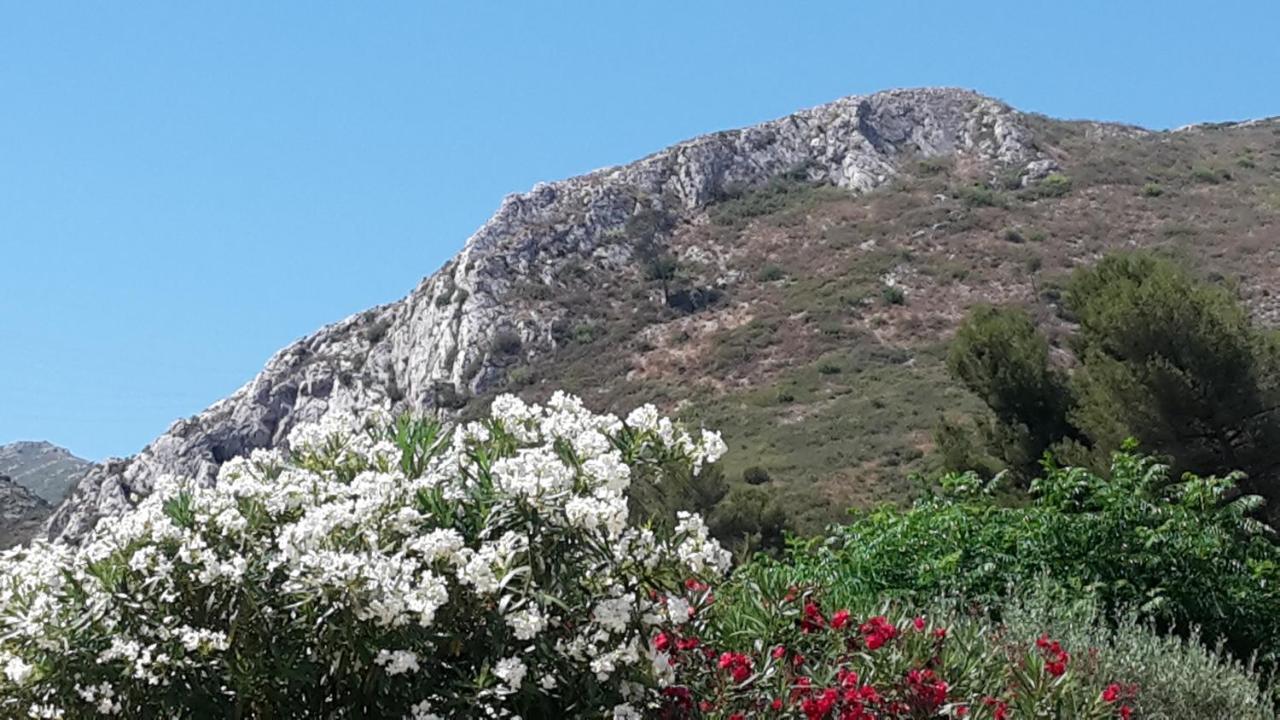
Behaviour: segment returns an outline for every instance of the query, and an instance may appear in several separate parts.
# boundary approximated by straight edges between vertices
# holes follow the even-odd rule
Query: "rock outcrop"
[[[135,457],[108,461],[92,469],[52,517],[46,529],[51,537],[74,541],[84,535],[99,518],[125,512],[163,474],[178,474],[210,481],[223,461],[251,450],[280,444],[293,426],[336,407],[388,402],[411,408],[452,408],[500,380],[503,356],[514,350],[531,357],[555,349],[555,315],[519,290],[530,279],[548,279],[568,263],[588,259],[598,273],[630,263],[636,249],[625,233],[629,220],[644,212],[659,212],[678,217],[701,208],[731,188],[756,185],[788,172],[857,192],[866,192],[891,180],[903,162],[940,154],[1017,170],[1040,158],[1022,115],[996,100],[958,89],[897,90],[842,100],[749,128],[711,134],[676,145],[631,164],[537,186],[527,193],[506,197],[494,216],[469,238],[459,254],[400,301],[357,314],[282,349],[246,386],[194,417],[178,421]]]
[[[22,543],[37,534],[52,510],[51,505],[24,487],[14,482],[8,476],[0,475],[0,550]]]

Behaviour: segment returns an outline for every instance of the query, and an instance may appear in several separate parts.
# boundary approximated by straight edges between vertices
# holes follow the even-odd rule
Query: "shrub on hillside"
[[[922,601],[948,594],[998,606],[1002,598],[1049,572],[1062,582],[1095,589],[1107,608],[1131,607],[1165,627],[1199,627],[1207,639],[1222,637],[1240,658],[1256,652],[1268,660],[1280,659],[1280,552],[1263,526],[1247,516],[1261,501],[1253,496],[1237,496],[1234,476],[1205,478],[1189,475],[1174,483],[1166,467],[1126,449],[1114,455],[1109,478],[1081,468],[1048,466],[1043,477],[1032,484],[1033,502],[1023,507],[1003,507],[987,497],[996,484],[971,473],[949,475],[943,482],[947,495],[926,498],[910,509],[883,508],[861,514],[827,538],[794,542],[782,560],[762,560],[739,571],[746,574],[782,574],[789,584],[839,589],[849,595],[877,598],[900,597]]]
[[[683,582],[723,572],[728,560],[697,517],[682,513],[669,535],[629,523],[626,492],[635,475],[662,480],[663,469],[678,465],[695,474],[724,449],[717,435],[690,436],[646,405],[622,420],[587,413],[576,400],[558,394],[544,406],[529,406],[508,395],[494,401],[492,418],[445,433],[433,422],[379,418],[358,422],[335,416],[291,432],[289,455],[267,450],[225,464],[215,488],[167,479],[129,515],[102,523],[82,549],[42,544],[5,554],[0,563],[0,714],[6,717],[246,718],[401,717],[635,717],[654,700],[663,669],[648,640],[687,621]]]

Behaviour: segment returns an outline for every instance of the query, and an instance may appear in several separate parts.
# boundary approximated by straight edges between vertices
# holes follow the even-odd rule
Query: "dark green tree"
[[[1027,478],[1034,474],[1040,457],[1055,441],[1075,435],[1067,420],[1070,403],[1070,394],[1065,376],[1049,364],[1049,344],[1023,309],[980,306],[973,309],[962,324],[949,348],[947,363],[951,374],[985,402],[994,415],[994,423],[980,428],[990,452],[1005,462],[1010,469]]]
[[[1280,457],[1280,396],[1277,392],[1277,342],[1253,326],[1243,305],[1226,288],[1197,279],[1178,264],[1151,254],[1134,252],[1107,256],[1098,265],[1075,272],[1065,298],[1067,310],[1079,324],[1074,346],[1083,364],[1072,378],[1076,399],[1069,418],[1098,448],[1115,449],[1128,437],[1138,437],[1146,448],[1170,457],[1177,470],[1216,473],[1243,470],[1250,479],[1243,484],[1250,490],[1275,498]]]
[[[679,263],[675,256],[664,244],[663,238],[674,227],[674,221],[670,215],[652,208],[644,208],[636,212],[626,223],[625,234],[634,242],[645,280],[661,282],[664,304],[669,303],[672,283],[676,280],[679,272]]]
[[[708,519],[712,532],[724,541],[742,558],[757,551],[775,551],[781,549],[785,542],[786,520],[785,512],[779,507],[771,493],[762,488],[754,486],[735,486],[716,507]]]

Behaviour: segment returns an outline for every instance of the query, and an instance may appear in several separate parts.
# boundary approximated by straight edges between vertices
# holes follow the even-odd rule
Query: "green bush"
[[[1059,173],[1051,173],[1033,187],[1035,195],[1039,197],[1061,197],[1069,193],[1073,185],[1073,181],[1069,176]]]
[[[955,195],[961,202],[970,207],[1005,207],[1007,203],[1003,195],[997,191],[982,185],[962,186],[955,191]]]
[[[757,279],[762,282],[771,282],[781,280],[786,277],[785,271],[779,266],[770,264],[763,267],[757,275]]]
[[[751,466],[744,469],[742,473],[742,478],[744,482],[750,485],[760,485],[771,481],[771,476],[767,470],[759,466]]]
[[[906,301],[906,297],[905,293],[901,287],[894,285],[886,285],[882,287],[881,295],[883,300],[886,305],[904,305]]]
[[[1049,364],[1049,345],[1030,316],[1020,308],[976,306],[962,323],[948,349],[947,363],[949,372],[992,410],[994,422],[979,427],[988,451],[1021,476],[1030,477],[1043,453],[1054,442],[1071,433],[1066,418],[1070,401],[1066,378]],[[949,469],[968,469],[950,465]]]
[[[1255,496],[1236,497],[1235,477],[1170,479],[1167,467],[1127,450],[1115,453],[1109,477],[1100,477],[1083,468],[1048,465],[1044,476],[1033,483],[1034,501],[1022,507],[1004,507],[991,500],[1000,480],[983,480],[973,473],[946,475],[942,494],[925,498],[909,510],[886,508],[856,514],[854,521],[824,538],[794,541],[783,560],[758,562],[744,573],[783,574],[791,584],[837,588],[847,596],[907,598],[921,603],[948,594],[995,605],[1013,589],[1027,586],[1047,571],[1064,583],[1093,588],[1108,609],[1131,607],[1163,627],[1199,627],[1208,639],[1222,638],[1239,658],[1255,653],[1272,662],[1280,652],[1280,550],[1247,513],[1259,503]]]
[[[1206,166],[1195,166],[1191,172],[1191,178],[1196,182],[1208,184],[1218,184],[1232,179],[1230,172],[1224,169],[1218,169]]]

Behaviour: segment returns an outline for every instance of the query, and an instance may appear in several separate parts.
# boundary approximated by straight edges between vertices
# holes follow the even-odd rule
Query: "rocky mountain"
[[[36,535],[52,511],[52,506],[26,488],[16,483],[11,478],[0,474],[0,550],[19,544]]]
[[[8,476],[13,482],[29,490],[51,505],[58,504],[94,463],[75,456],[70,451],[47,442],[20,441],[0,446],[0,475]]]
[[[1280,278],[1280,122],[1265,121],[1160,132],[1100,123],[1059,121],[1016,111],[1001,102],[963,90],[922,88],[848,98],[749,128],[697,137],[635,162],[510,195],[454,258],[400,301],[355,315],[284,348],[246,386],[194,417],[180,420],[137,455],[95,466],[47,523],[50,536],[74,541],[99,518],[123,512],[164,473],[210,479],[223,461],[254,448],[279,444],[293,426],[333,408],[379,402],[467,416],[500,390],[540,396],[559,386],[577,392],[598,409],[622,410],[645,400],[724,431],[730,446],[727,477],[772,478],[772,496],[802,523],[825,523],[847,506],[907,498],[911,474],[930,465],[931,430],[943,415],[981,412],[979,402],[947,378],[940,359],[942,345],[969,304],[1013,300],[1031,304],[1057,339],[1070,329],[1055,308],[1062,274],[1114,247],[1163,247],[1237,288],[1263,322],[1274,323],[1280,311],[1275,282]]]

